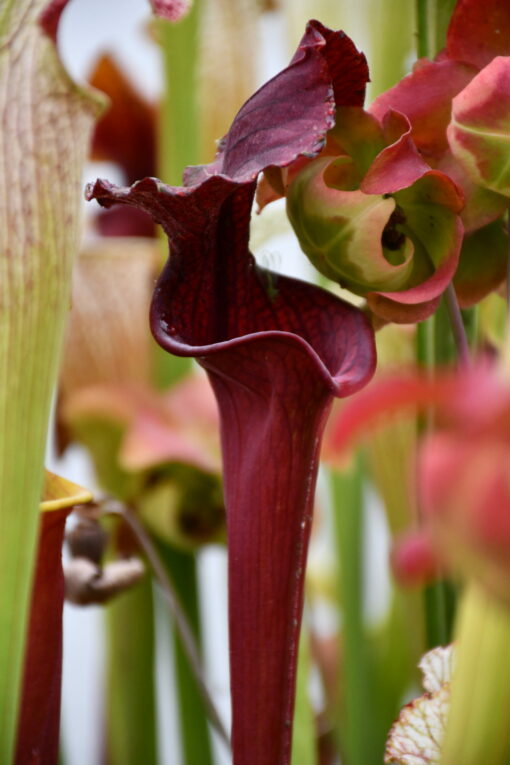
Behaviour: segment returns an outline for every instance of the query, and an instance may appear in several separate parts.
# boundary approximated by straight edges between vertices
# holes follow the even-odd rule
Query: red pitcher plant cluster
[[[152,678],[153,610],[150,568],[174,611],[178,635],[176,654],[183,650],[192,665],[180,674],[186,765],[209,765],[211,752],[194,748],[208,725],[187,720],[185,706],[197,687],[214,722],[221,728],[200,672],[194,553],[202,544],[227,541],[233,764],[238,765],[291,765],[292,750],[298,658],[305,591],[305,577],[322,437],[335,398],[343,399],[330,424],[327,449],[341,455],[379,418],[408,410],[414,429],[404,436],[409,449],[401,466],[393,462],[394,483],[405,484],[404,463],[415,471],[398,500],[417,510],[408,536],[393,547],[393,570],[404,586],[427,586],[428,606],[446,576],[454,582],[460,604],[455,648],[438,648],[424,659],[426,699],[406,708],[389,735],[386,763],[504,764],[510,750],[510,727],[502,711],[491,715],[490,684],[510,703],[510,667],[500,668],[510,632],[510,383],[487,341],[478,361],[470,357],[485,340],[476,329],[476,305],[503,287],[509,271],[510,139],[510,5],[507,0],[457,0],[444,30],[444,48],[416,62],[411,73],[365,106],[368,61],[346,34],[310,20],[290,64],[254,93],[239,109],[212,162],[188,166],[178,187],[157,179],[159,108],[140,97],[110,57],[102,57],[90,80],[109,95],[113,107],[99,121],[92,142],[92,159],[113,160],[124,173],[126,187],[100,179],[87,185],[86,198],[100,203],[94,226],[101,236],[83,250],[74,271],[73,304],[60,372],[57,425],[60,448],[76,440],[90,451],[103,497],[69,535],[72,560],[67,571],[67,598],[76,604],[102,603],[124,591],[109,620],[112,668],[107,693],[112,726],[132,700],[111,690],[123,673],[114,648],[123,647],[136,665],[143,646],[151,646],[136,669]],[[32,547],[24,554],[9,551],[10,569],[27,568],[22,590],[26,602],[34,564],[31,608],[15,606],[12,593],[0,583],[0,603],[15,611],[15,636],[28,635],[25,656],[0,636],[0,693],[15,700],[0,726],[0,760],[54,764],[58,758],[63,580],[60,556],[65,518],[71,507],[91,502],[89,493],[49,474],[39,523],[36,507],[30,516]],[[99,110],[97,98],[69,83],[53,48],[66,0],[25,0],[28,22],[7,7],[0,25],[14,51],[19,29],[27,22],[26,42],[42,60],[14,56],[5,68],[21,80],[27,66],[36,91],[43,84],[53,107],[76,115],[85,144]],[[339,744],[348,765],[376,763],[350,710],[371,712],[352,678],[365,679],[377,661],[363,628],[362,569],[343,570],[346,663],[341,676],[352,695],[342,694],[350,740]],[[15,348],[19,336],[47,330],[33,284],[62,277],[61,291],[50,298],[60,328],[70,285],[70,268],[62,258],[19,277],[10,249],[0,268],[11,291],[0,295],[0,348]],[[281,198],[299,245],[322,287],[259,266],[249,248],[251,215]],[[428,348],[427,370],[376,376],[376,345],[390,325],[408,325],[406,341]],[[40,252],[74,251],[77,242],[55,234],[77,218],[77,208],[45,211],[46,186],[37,189],[28,222],[41,235]],[[115,765],[157,761],[154,726],[138,751],[105,732],[105,757]],[[41,360],[38,432],[46,426],[59,341],[41,337],[39,344],[53,361]],[[445,304],[456,346],[447,372],[432,369]],[[360,517],[366,480],[361,459],[348,478],[332,477]],[[194,29],[199,3],[152,1],[155,13]],[[0,448],[0,496],[29,505],[16,488],[21,478]],[[85,155],[71,127],[68,183],[76,187]],[[59,180],[59,154],[54,150],[35,159]],[[8,409],[0,393],[0,427],[17,443]],[[161,271],[157,223],[168,237],[169,257]],[[13,304],[30,320],[23,331],[3,307]],[[417,678],[408,675],[393,682],[392,693],[401,705],[403,684]],[[5,229],[17,230],[19,213],[8,205]],[[26,407],[32,390],[13,380],[4,389],[22,391]],[[26,171],[8,184],[26,194]],[[426,642],[421,634],[408,654],[422,653]],[[10,539],[20,540],[24,525],[13,522]],[[31,460],[42,467],[43,436]],[[62,200],[70,190],[55,181],[55,196]],[[377,699],[384,671],[371,684]],[[174,368],[160,349],[181,359]],[[462,733],[475,708],[477,723]],[[397,597],[390,619],[399,619]],[[477,700],[468,706],[466,687]],[[34,245],[29,233],[23,253]],[[200,372],[183,360],[197,360]],[[136,641],[128,632],[136,621]]]

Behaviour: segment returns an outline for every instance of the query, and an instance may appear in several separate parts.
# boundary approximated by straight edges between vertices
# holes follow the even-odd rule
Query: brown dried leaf
[[[65,588],[66,600],[77,605],[85,605],[105,603],[135,585],[145,573],[145,567],[142,561],[136,558],[132,558],[110,562],[102,569],[86,558],[74,558],[66,567],[64,571],[65,577]]]

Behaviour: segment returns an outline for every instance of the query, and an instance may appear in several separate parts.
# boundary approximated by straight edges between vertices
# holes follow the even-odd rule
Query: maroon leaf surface
[[[302,608],[304,575],[320,440],[332,397],[348,395],[369,381],[375,365],[374,335],[362,312],[320,288],[258,268],[248,249],[249,222],[257,175],[266,165],[287,166],[300,155],[318,153],[333,119],[335,92],[357,104],[366,80],[366,66],[349,39],[312,21],[290,66],[255,94],[239,112],[213,166],[190,169],[187,188],[171,188],[154,179],[146,179],[125,190],[99,180],[87,193],[106,207],[117,202],[133,205],[151,213],[168,234],[172,254],[156,287],[151,314],[152,330],[159,343],[173,354],[196,357],[208,373],[220,407],[229,546],[229,601],[234,765],[287,765],[290,755],[297,650]]]
[[[246,247],[253,185],[239,186],[221,177],[213,177],[193,189],[172,190],[148,179],[123,192],[98,181],[92,193],[104,202],[116,197],[152,210],[169,235],[173,252],[156,290],[152,311],[153,331],[159,343],[177,355],[195,355],[208,372],[220,405],[230,560],[229,576],[234,755],[236,765],[272,765],[289,762],[296,657],[303,593],[303,582],[320,438],[332,397],[351,394],[371,377],[375,362],[372,332],[362,313],[319,288],[257,268]]]
[[[223,174],[240,183],[254,181],[260,172],[270,166],[284,167],[290,164],[300,155],[315,156],[324,145],[326,132],[334,125],[335,106],[360,106],[363,102],[368,69],[364,55],[357,50],[351,40],[342,32],[332,32],[317,21],[310,21],[290,65],[260,88],[239,110],[228,133],[222,140],[215,162],[208,166],[187,168],[184,174],[186,186],[195,184],[213,174]]]

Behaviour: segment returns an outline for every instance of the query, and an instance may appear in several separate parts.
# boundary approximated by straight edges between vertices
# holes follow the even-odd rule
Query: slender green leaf
[[[508,660],[508,647],[510,643],[510,611],[507,603],[502,603],[475,583],[469,583],[463,598],[456,630],[457,650],[451,692],[451,705],[442,753],[441,765],[479,765],[486,762],[492,765],[507,765],[510,761],[510,664]]]
[[[151,578],[147,576],[131,590],[116,599],[108,606],[106,616],[107,638],[107,680],[106,717],[107,725],[105,733],[106,763],[110,765],[156,765],[157,761],[154,668],[154,617],[152,583]]]
[[[363,496],[364,472],[362,459],[360,455],[350,470],[345,472],[335,471],[332,475],[332,485],[334,505],[335,546],[338,551],[341,599],[342,625],[342,651],[339,683],[342,702],[339,717],[339,733],[340,745],[349,765],[380,765],[382,750],[378,749],[374,726],[372,686],[371,677],[372,659],[363,618],[363,601],[364,563],[363,530],[364,503]]]
[[[199,163],[199,116],[197,98],[197,71],[199,62],[198,31],[201,4],[200,0],[194,0],[191,10],[183,19],[176,23],[161,20],[158,25],[163,56],[165,89],[161,109],[159,140],[159,175],[167,184],[178,185],[182,184],[182,174],[185,167]],[[154,346],[155,384],[162,388],[172,385],[188,373],[192,365],[192,360],[168,355],[158,346]]]
[[[205,708],[192,673],[180,639],[174,631],[174,652],[177,682],[179,716],[183,755],[186,765],[213,765],[212,754]],[[196,563],[194,554],[180,551],[160,542],[158,547],[195,636],[199,641],[201,630],[198,597]]]
[[[0,762],[10,763],[16,724],[20,678],[38,520],[38,507],[42,488],[44,451],[51,397],[55,378],[64,320],[69,305],[70,269],[78,241],[82,174],[91,128],[99,107],[98,102],[74,86],[63,69],[51,41],[40,29],[37,21],[45,4],[44,0],[19,0],[2,4],[0,11],[0,114],[3,127],[0,136],[2,188],[0,195],[0,612]]]
[[[310,642],[305,619],[301,631],[298,660],[296,696],[292,748],[292,765],[317,765],[317,735],[312,704],[310,698]]]

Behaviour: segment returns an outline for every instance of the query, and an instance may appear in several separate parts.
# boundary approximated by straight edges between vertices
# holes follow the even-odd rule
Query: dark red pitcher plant
[[[373,331],[363,312],[321,288],[259,268],[248,249],[250,216],[258,175],[267,167],[287,167],[300,157],[312,157],[321,152],[327,131],[333,127],[337,106],[361,106],[368,74],[365,59],[342,32],[333,32],[313,20],[307,30],[290,65],[259,90],[239,111],[212,165],[187,169],[183,187],[170,187],[151,177],[123,189],[99,179],[86,193],[106,208],[118,202],[146,210],[162,225],[170,241],[171,255],[155,289],[151,312],[152,331],[159,344],[175,355],[195,357],[208,373],[220,407],[226,503],[228,519],[230,642],[234,761],[236,765],[285,765],[290,759],[297,650],[302,611],[304,575],[321,436],[333,397],[344,397],[364,386],[376,367]]]

